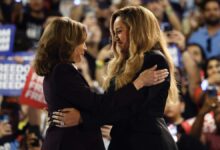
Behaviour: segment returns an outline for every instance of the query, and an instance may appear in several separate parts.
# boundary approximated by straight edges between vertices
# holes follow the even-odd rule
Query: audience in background
[[[219,130],[220,102],[219,100],[220,90],[220,1],[218,0],[83,0],[79,1],[75,0],[31,0],[27,1],[9,0],[0,0],[0,26],[5,25],[12,24],[16,26],[16,32],[13,52],[34,50],[46,25],[56,17],[62,16],[69,13],[69,17],[73,19],[81,22],[87,26],[88,33],[87,42],[88,50],[83,59],[83,63],[77,64],[79,69],[95,92],[103,93],[102,84],[105,79],[106,70],[109,60],[113,57],[112,53],[109,26],[110,16],[116,10],[128,5],[141,5],[152,11],[157,18],[167,40],[167,45],[176,66],[176,76],[181,97],[176,104],[167,104],[165,115],[167,118],[167,124],[177,143],[180,150],[187,150],[193,146],[198,150],[207,148],[209,150],[215,150],[219,149]],[[13,150],[19,147],[23,149],[36,150],[40,149],[44,137],[41,120],[42,111],[13,102],[11,103],[10,97],[6,95],[2,95],[3,99],[0,112],[0,149],[9,147]],[[108,142],[111,138],[109,134],[112,126],[104,126],[102,129],[105,143],[107,148]],[[64,6],[67,2],[72,5],[68,11]],[[21,65],[24,61],[20,57],[16,59]],[[215,98],[211,97],[207,94],[216,94]],[[140,21],[139,26],[143,25]],[[0,57],[4,57],[1,53]],[[215,93],[209,93],[211,91]]]

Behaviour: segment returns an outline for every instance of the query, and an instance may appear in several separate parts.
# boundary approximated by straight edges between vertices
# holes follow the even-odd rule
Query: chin
[[[81,61],[81,59],[77,59],[76,61],[75,59],[75,63],[80,63]]]

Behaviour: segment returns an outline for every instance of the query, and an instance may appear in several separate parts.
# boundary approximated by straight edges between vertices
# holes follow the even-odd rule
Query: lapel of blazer
[[[80,77],[89,88],[89,84],[88,83],[82,75],[81,72],[79,72],[77,68],[72,64],[73,67],[77,72]]]

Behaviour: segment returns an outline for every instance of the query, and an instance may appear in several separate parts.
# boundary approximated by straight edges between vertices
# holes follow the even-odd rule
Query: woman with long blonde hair
[[[139,6],[129,6],[119,10],[112,15],[110,26],[111,35],[114,39],[112,45],[114,53],[114,57],[109,64],[107,78],[105,86],[105,89],[114,91],[126,85],[130,82],[144,69],[149,68],[155,64],[157,64],[158,68],[167,68],[170,74],[169,75],[164,82],[155,86],[148,87],[141,90],[145,103],[131,107],[130,117],[113,126],[111,133],[111,137],[112,139],[108,150],[119,150],[123,149],[130,150],[144,150],[148,149],[159,150],[175,150],[177,148],[167,128],[163,118],[164,109],[166,102],[170,103],[174,103],[178,96],[178,92],[174,75],[174,66],[171,58],[166,48],[165,41],[156,18],[150,11],[143,7]]]
[[[157,69],[166,68],[169,70],[169,76],[160,84],[144,88],[140,91],[142,96],[139,104],[135,104],[119,113],[117,111],[119,117],[124,118],[116,123],[114,123],[111,132],[111,142],[108,150],[175,150],[177,149],[176,145],[167,128],[163,117],[165,104],[168,102],[170,103],[174,103],[178,96],[178,92],[174,75],[174,66],[171,58],[166,48],[165,42],[156,17],[146,8],[139,6],[128,6],[117,11],[111,16],[110,28],[112,39],[113,37],[112,48],[114,52],[114,57],[109,64],[106,81],[104,86],[107,91],[112,92],[117,91],[131,82],[140,74],[140,72],[157,64]],[[108,116],[115,115],[114,113]]]

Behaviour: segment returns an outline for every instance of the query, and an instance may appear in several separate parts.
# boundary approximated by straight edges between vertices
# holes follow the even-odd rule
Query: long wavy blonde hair
[[[147,52],[160,49],[164,55],[168,63],[171,79],[171,83],[169,91],[168,100],[176,100],[178,96],[178,92],[174,75],[174,65],[171,57],[168,52],[166,43],[160,28],[159,24],[155,16],[147,9],[141,6],[129,6],[121,9],[117,11],[112,15],[110,23],[110,29],[113,40],[115,36],[114,28],[114,23],[117,17],[120,17],[128,28],[129,30],[129,48],[128,53],[129,53],[128,57],[123,57],[123,55],[120,51],[116,46],[116,42],[114,39],[112,43],[112,48],[114,53],[114,57],[109,63],[106,80],[104,86],[105,90],[109,88],[110,82],[115,77],[115,86],[116,90],[122,87],[132,81],[135,76],[141,69],[143,64],[144,58],[144,53]]]

